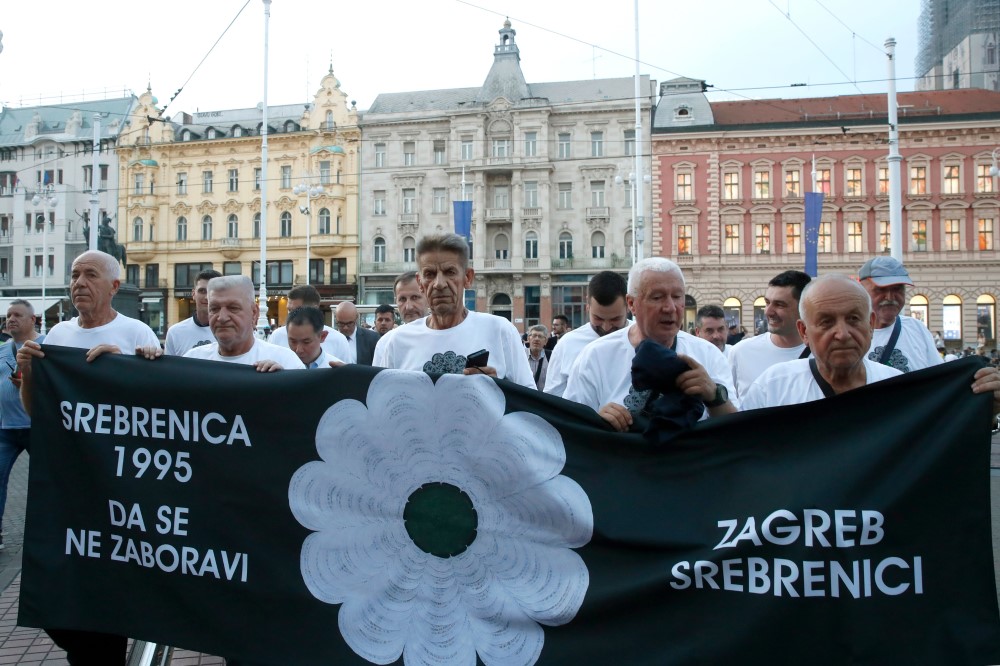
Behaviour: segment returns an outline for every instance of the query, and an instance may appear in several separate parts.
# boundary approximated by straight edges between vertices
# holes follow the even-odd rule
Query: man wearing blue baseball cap
[[[897,369],[905,373],[925,368],[942,362],[931,333],[921,322],[913,318],[900,314],[906,301],[905,286],[913,286],[912,280],[902,263],[889,256],[880,256],[866,262],[859,271],[859,279],[871,298],[873,310],[876,316],[874,331],[868,359]]]

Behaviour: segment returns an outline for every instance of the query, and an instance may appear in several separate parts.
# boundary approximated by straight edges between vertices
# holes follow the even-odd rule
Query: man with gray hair
[[[530,388],[535,386],[519,332],[510,321],[495,315],[470,311],[465,306],[465,290],[471,287],[475,271],[469,266],[468,245],[464,238],[454,233],[422,237],[417,246],[418,282],[429,303],[430,315],[400,327],[380,339],[376,347],[373,366],[440,373],[485,374],[514,382]],[[468,357],[482,350],[490,355],[486,364],[466,367]]]
[[[124,316],[113,309],[112,300],[120,286],[120,265],[117,259],[101,251],[87,251],[78,256],[72,263],[70,279],[70,293],[73,304],[79,315],[71,320],[58,323],[49,332],[45,340],[46,344],[87,349],[87,361],[92,362],[104,353],[133,354],[144,348],[160,350],[158,338],[149,326],[138,320]],[[69,664],[125,664],[127,637],[95,632],[59,629],[45,630],[57,645],[65,650]],[[17,352],[17,364],[22,376],[20,392],[21,400],[27,414],[31,415],[32,377],[32,361],[44,362],[45,354],[37,341],[27,339]]]
[[[396,303],[402,322],[406,324],[426,316],[429,310],[427,300],[419,285],[416,272],[409,271],[401,274],[394,280],[394,292]]]
[[[527,355],[530,369],[537,389],[542,392],[545,386],[548,363],[548,352],[545,348],[548,337],[548,331],[544,325],[538,324],[530,327],[527,332],[527,340],[528,344]]]
[[[249,277],[241,275],[230,275],[211,279],[208,284],[209,324],[216,341],[212,344],[196,347],[185,353],[184,357],[227,362],[254,366],[258,372],[271,372],[283,369],[304,369],[304,365],[297,355],[288,348],[260,340],[255,336],[255,325],[259,315],[259,307],[256,301],[254,287]]]
[[[627,431],[633,422],[633,415],[643,411],[647,397],[632,386],[632,362],[639,344],[648,338],[674,351],[691,369],[680,374],[676,382],[677,390],[685,395],[700,398],[707,409],[701,418],[735,412],[736,408],[730,401],[730,394],[735,395],[730,368],[725,358],[713,344],[683,331],[686,286],[682,271],[677,264],[664,258],[652,257],[636,263],[628,273],[627,303],[636,320],[631,326],[609,334],[586,346],[571,371],[564,397],[591,407],[618,431]]]

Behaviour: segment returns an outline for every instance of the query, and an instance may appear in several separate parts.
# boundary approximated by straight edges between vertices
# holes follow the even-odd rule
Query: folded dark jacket
[[[632,383],[635,390],[651,392],[636,422],[643,430],[644,437],[652,444],[667,444],[678,434],[694,426],[704,413],[704,404],[700,397],[684,395],[677,387],[676,382],[679,375],[691,369],[672,349],[646,338],[637,348],[632,364]]]

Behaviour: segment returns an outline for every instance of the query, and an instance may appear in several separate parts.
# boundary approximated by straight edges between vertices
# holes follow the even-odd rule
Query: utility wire
[[[819,0],[815,0],[816,3],[849,31],[851,31],[852,37],[856,37],[867,44],[880,53],[884,54],[884,49],[874,44],[856,32],[827,7]]]
[[[772,0],[769,0],[770,4],[778,11],[822,54],[846,79],[850,80],[852,78],[845,73],[801,27],[785,12]],[[862,92],[856,83],[852,82],[854,86],[860,93]]]

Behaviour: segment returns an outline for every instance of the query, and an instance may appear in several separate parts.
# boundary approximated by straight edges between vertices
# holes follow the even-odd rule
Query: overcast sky
[[[380,93],[478,86],[486,78],[505,15],[516,29],[523,73],[528,83],[628,76],[635,74],[634,5],[630,0],[364,0],[355,3],[312,0],[272,0],[270,22],[268,103],[284,104],[310,101],[331,61],[343,90],[365,110]],[[79,101],[81,93],[118,96],[124,91],[142,92],[149,81],[166,114],[251,107],[263,99],[264,6],[262,0],[176,0],[164,2],[51,0],[43,3],[4,0],[0,20],[3,50],[0,54],[0,104],[15,106]],[[680,76],[704,79],[716,88],[710,99],[773,98],[885,92],[887,69],[883,44],[887,36],[896,37],[898,91],[912,90],[920,0],[639,0],[641,71],[659,82]],[[198,64],[222,35],[200,69]],[[183,85],[183,91],[170,103],[170,97]]]

